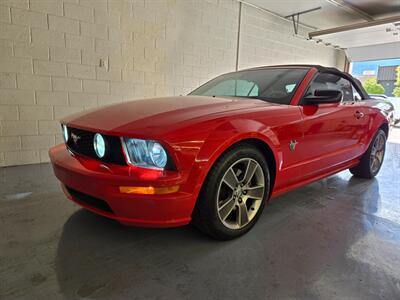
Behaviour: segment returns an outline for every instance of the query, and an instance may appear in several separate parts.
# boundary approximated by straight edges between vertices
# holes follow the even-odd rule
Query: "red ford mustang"
[[[78,114],[62,120],[62,127],[65,143],[51,148],[50,155],[55,173],[68,197],[87,209],[125,224],[153,227],[170,227],[184,225],[192,221],[199,229],[218,239],[229,239],[244,234],[256,223],[266,202],[277,195],[348,168],[357,177],[372,178],[379,172],[384,156],[390,121],[393,111],[391,104],[383,100],[371,100],[358,81],[336,69],[310,65],[288,65],[256,68],[226,74],[213,79],[186,96],[142,100],[114,105]]]

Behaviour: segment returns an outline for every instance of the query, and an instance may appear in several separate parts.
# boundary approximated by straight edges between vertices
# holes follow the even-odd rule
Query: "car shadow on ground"
[[[108,285],[127,288],[133,285],[137,287],[141,286],[140,281],[144,284],[149,279],[157,281],[157,276],[164,277],[170,272],[174,274],[188,272],[183,258],[189,256],[193,260],[224,247],[224,243],[213,240],[190,225],[177,228],[167,228],[163,229],[131,227],[124,226],[115,221],[96,215],[84,209],[79,209],[65,223],[60,241],[58,245],[56,261],[56,268],[57,276],[62,293],[70,298],[79,297],[89,297],[100,289],[107,289],[106,295],[113,296],[117,294],[124,298],[119,291],[115,294]],[[175,262],[178,258],[180,263]]]

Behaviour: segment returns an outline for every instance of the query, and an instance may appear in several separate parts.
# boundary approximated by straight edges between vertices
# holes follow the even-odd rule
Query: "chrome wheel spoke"
[[[226,219],[230,214],[234,208],[236,203],[236,201],[233,196],[225,202],[219,209],[219,213],[222,220],[226,220]]]
[[[247,166],[243,181],[247,186],[251,181],[256,171],[259,166],[255,161],[251,160],[249,160]]]
[[[380,151],[381,150],[383,150],[385,142],[384,138],[381,136],[380,136],[378,145],[377,149]]]
[[[380,165],[382,162],[383,155],[382,151],[380,151],[376,153],[376,157]]]
[[[231,167],[225,175],[223,179],[224,182],[233,190],[234,190],[236,186],[237,186],[239,182],[235,173]]]
[[[379,165],[379,160],[376,156],[374,159],[374,165],[376,169]]]
[[[377,157],[373,156],[372,161],[372,165],[371,166],[372,170],[375,170],[376,166],[376,158]]]
[[[246,195],[250,198],[258,200],[261,200],[263,198],[264,192],[264,186],[262,185],[263,186],[258,186],[247,188],[246,191],[247,192]]]
[[[238,210],[238,214],[237,219],[239,227],[243,227],[245,225],[249,222],[249,217],[247,208],[245,204],[243,202],[241,205],[240,203]]]

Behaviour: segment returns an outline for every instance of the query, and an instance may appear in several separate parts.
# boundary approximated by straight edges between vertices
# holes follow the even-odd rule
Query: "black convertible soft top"
[[[326,73],[335,74],[344,78],[350,81],[355,87],[363,99],[369,99],[370,97],[366,91],[364,89],[360,81],[348,73],[347,72],[343,72],[336,68],[332,67],[325,67],[320,65],[306,64],[289,64],[285,65],[278,65],[264,66],[252,68],[241,70],[239,71],[254,70],[270,68],[306,68],[310,69],[313,68],[317,69],[319,73]]]
[[[274,68],[280,68],[284,67],[289,68],[306,68],[310,69],[311,68],[315,68],[320,72],[325,72],[329,70],[332,71],[342,72],[336,68],[330,67],[325,67],[320,65],[310,64],[284,64],[282,65],[278,65],[262,66],[246,69],[241,70],[239,71],[253,70],[257,69]]]

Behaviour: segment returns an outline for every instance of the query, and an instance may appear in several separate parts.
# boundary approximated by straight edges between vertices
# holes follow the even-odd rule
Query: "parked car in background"
[[[394,126],[400,122],[400,98],[396,97],[389,97],[383,94],[369,94],[369,97],[373,99],[382,100],[386,100],[387,103],[390,103],[391,106],[392,104],[393,110],[389,118],[390,122],[389,124],[393,126]]]
[[[385,100],[371,99],[359,83],[351,76],[336,69],[312,65],[284,65],[249,69],[222,75],[206,83],[186,96],[149,99],[118,104],[71,116],[60,121],[65,143],[54,147],[49,152],[54,171],[68,197],[89,210],[124,224],[153,227],[170,227],[183,225],[193,222],[199,229],[217,239],[231,239],[246,233],[257,221],[267,201],[281,194],[346,169],[358,177],[371,178],[377,175],[383,162],[393,106]]]
[[[376,99],[387,99],[388,97],[386,95],[382,94],[369,94],[370,97]]]
[[[394,109],[394,117],[395,121],[394,123],[398,126],[400,122],[400,97],[387,97],[387,99],[386,100],[390,102],[393,105]]]

